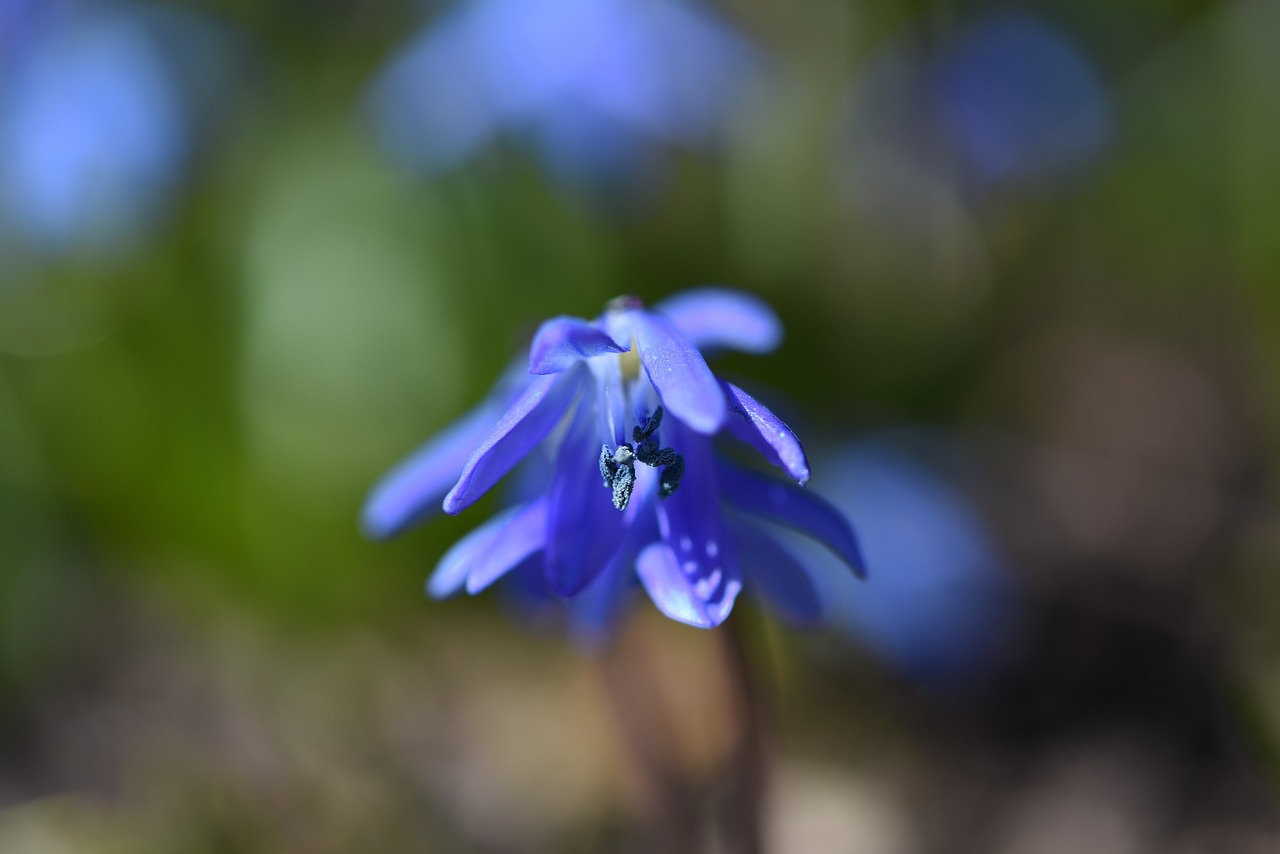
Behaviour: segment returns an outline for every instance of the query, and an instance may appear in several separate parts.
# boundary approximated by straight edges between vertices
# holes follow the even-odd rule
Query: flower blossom
[[[660,171],[655,150],[666,143],[697,149],[713,142],[729,117],[731,105],[744,91],[757,60],[745,40],[701,5],[680,0],[477,0],[455,4],[413,37],[379,73],[369,92],[369,115],[378,138],[396,161],[415,172],[438,173],[456,168],[500,138],[514,139],[537,151],[551,174],[575,184],[614,183]]]
[[[362,526],[372,538],[391,536],[432,513],[438,501],[449,515],[463,512],[525,458],[546,455],[549,473],[509,508],[468,534],[444,555],[426,587],[433,597],[480,592],[508,573],[536,579],[578,611],[579,621],[603,628],[617,611],[635,577],[665,616],[704,629],[724,622],[744,585],[757,593],[774,612],[795,622],[810,623],[821,617],[822,604],[806,568],[767,531],[769,522],[793,528],[824,544],[861,576],[864,564],[849,522],[824,501],[800,487],[809,480],[809,463],[795,434],[746,391],[713,375],[700,351],[722,348],[764,353],[777,345],[782,331],[772,311],[760,301],[739,293],[711,289],[684,293],[650,310],[629,296],[612,301],[598,319],[558,317],[543,323],[531,343],[527,373],[512,372],[488,401],[423,447],[375,487],[364,508]],[[742,468],[716,454],[712,438],[725,432],[747,443],[794,481],[795,485]]]
[[[13,233],[23,245],[49,255],[85,247],[96,250],[128,244],[159,224],[191,161],[202,106],[223,82],[219,76],[229,40],[216,22],[200,14],[127,3],[104,4],[21,0],[0,0],[0,233]]]
[[[1109,95],[1086,51],[1065,33],[1026,13],[1003,12],[981,18],[938,61],[930,80],[936,111],[953,145],[978,179],[985,183],[1041,183],[1067,177],[1094,163],[1112,137]]]
[[[915,685],[945,692],[960,692],[982,687],[1009,664],[1025,622],[1025,602],[979,507],[947,473],[981,466],[962,441],[945,433],[914,428],[861,438],[824,458],[819,481],[835,506],[858,519],[861,544],[878,571],[877,582],[853,596],[843,583],[843,568],[817,554],[808,562],[827,607],[828,624],[855,639],[875,657]]]

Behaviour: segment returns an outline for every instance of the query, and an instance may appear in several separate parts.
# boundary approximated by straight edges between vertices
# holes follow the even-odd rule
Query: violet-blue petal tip
[[[360,527],[365,536],[378,540],[392,537],[439,511],[441,500],[458,478],[469,457],[485,437],[501,412],[487,403],[481,405],[420,447],[374,486],[361,510]]]
[[[604,331],[588,321],[576,317],[562,316],[544,322],[536,334],[530,348],[530,374],[541,375],[563,372],[583,359],[606,354],[626,352],[631,347],[620,345]]]
[[[657,608],[669,618],[699,628],[712,628],[721,624],[728,617],[742,585],[736,579],[728,582],[724,591],[715,601],[709,601],[699,595],[695,582],[682,571],[674,551],[665,543],[652,543],[642,551],[636,561],[636,571],[642,583]]]
[[[765,406],[731,383],[721,382],[731,413],[726,421],[727,428],[738,438],[752,445],[773,464],[783,469],[799,484],[804,485],[810,478],[810,470],[806,454],[794,432]]]
[[[724,288],[703,288],[680,293],[655,306],[655,310],[671,319],[679,330],[700,350],[723,348],[759,354],[771,352],[780,344],[783,336],[782,324],[776,314],[765,301],[751,294]]]
[[[446,513],[455,515],[474,503],[527,455],[553,429],[575,397],[580,385],[576,377],[568,374],[531,377],[529,383],[467,461],[457,482],[444,499],[443,508]]]
[[[472,568],[501,532],[513,513],[509,511],[489,520],[463,537],[444,553],[426,584],[426,591],[432,598],[442,599],[452,595],[462,589]]]

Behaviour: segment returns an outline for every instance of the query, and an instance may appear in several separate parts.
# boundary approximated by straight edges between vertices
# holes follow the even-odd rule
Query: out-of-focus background
[[[421,584],[444,549],[483,516],[444,517],[390,544],[365,542],[355,524],[366,489],[393,463],[478,400],[543,317],[592,313],[621,292],[652,301],[692,285],[727,284],[762,295],[783,317],[788,337],[777,354],[716,362],[782,411],[810,449],[816,489],[852,515],[873,572],[865,584],[824,569],[830,627],[795,633],[740,603],[752,660],[766,688],[772,762],[767,821],[771,850],[909,854],[1183,853],[1280,851],[1280,533],[1275,512],[1280,410],[1280,7],[1269,0],[1002,3],[908,0],[461,0],[457,2],[0,0],[0,851],[14,852],[640,851],[652,805],[611,709],[602,671],[643,658],[672,718],[674,759],[690,779],[712,779],[726,743],[712,642],[636,603],[625,655],[585,656],[498,594],[433,604]]]

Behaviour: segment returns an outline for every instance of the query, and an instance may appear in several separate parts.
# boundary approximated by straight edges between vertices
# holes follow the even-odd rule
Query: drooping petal
[[[811,493],[785,482],[773,480],[722,462],[718,467],[721,483],[721,493],[727,502],[742,510],[793,528],[823,543],[847,564],[858,577],[866,577],[866,566],[855,533],[846,519],[826,501]]]
[[[469,457],[483,440],[502,411],[493,399],[482,404],[424,444],[376,484],[365,501],[360,522],[363,533],[373,539],[384,539],[395,535],[439,511],[441,500],[458,478]]]
[[[700,350],[726,348],[761,354],[772,352],[782,340],[782,325],[775,313],[763,300],[745,293],[722,288],[704,288],[685,292],[670,298],[655,306],[655,310],[671,319],[679,330]]]
[[[724,393],[701,354],[671,320],[661,315],[644,311],[630,312],[639,357],[652,384],[658,393],[667,411],[696,431],[708,435],[716,432],[724,422],[727,410]]]
[[[767,607],[789,623],[810,627],[819,621],[823,613],[823,605],[814,583],[802,562],[767,533],[741,520],[734,520],[729,526],[738,548],[745,583],[749,590],[764,602]]]
[[[684,573],[675,552],[664,542],[652,543],[641,551],[636,563],[636,571],[650,598],[662,613],[672,619],[700,628],[712,628],[722,623],[730,613],[741,583],[737,581],[717,599],[710,601],[703,596],[697,582]]]
[[[613,507],[611,490],[604,486],[599,471],[600,444],[595,432],[594,414],[580,410],[570,431],[559,451],[548,497],[547,578],[553,590],[563,596],[573,596],[590,583],[616,556],[623,547],[626,528],[643,502],[643,495],[634,495],[634,502],[621,512]]]
[[[701,613],[724,619],[741,587],[741,574],[732,542],[726,535],[719,500],[717,474],[710,441],[677,422],[664,435],[683,453],[685,469],[683,478],[673,494],[657,502],[657,518],[660,535],[673,556],[685,585],[679,588],[702,603]],[[658,558],[650,556],[656,568],[662,566]],[[664,595],[674,595],[667,589]]]
[[[581,386],[581,375],[577,370],[561,374],[532,377],[529,383],[467,461],[457,482],[442,502],[446,513],[457,514],[477,500],[547,436],[574,400]]]
[[[427,583],[426,589],[429,595],[438,599],[448,597],[463,587],[472,568],[501,532],[503,528],[521,508],[513,508],[495,516],[470,532],[451,547],[441,558]]]
[[[558,625],[563,616],[563,601],[550,590],[546,582],[544,569],[546,553],[538,552],[527,558],[504,575],[494,586],[505,610],[531,627],[548,628]]]
[[[577,595],[567,602],[567,628],[574,645],[585,652],[597,651],[608,639],[612,629],[622,613],[630,597],[634,583],[633,554],[624,550]]]
[[[551,374],[564,371],[583,359],[604,354],[625,352],[630,349],[628,341],[627,346],[618,345],[605,331],[588,321],[576,317],[562,316],[544,322],[536,334],[530,348],[529,373],[537,375]]]
[[[479,593],[522,562],[545,547],[547,536],[547,499],[541,496],[508,516],[501,530],[493,537],[488,546],[475,560],[466,578],[466,590],[471,594]]]
[[[657,519],[651,504],[637,507],[637,511],[627,527],[625,545],[612,562],[585,588],[568,602],[568,631],[575,645],[586,652],[597,651],[608,638],[639,584],[634,568],[638,551],[659,539]],[[639,467],[637,496],[651,503],[656,472]]]
[[[767,408],[735,385],[721,381],[730,412],[725,425],[733,435],[753,446],[772,463],[782,468],[801,485],[809,481],[810,471],[806,455],[798,439],[788,426]]]

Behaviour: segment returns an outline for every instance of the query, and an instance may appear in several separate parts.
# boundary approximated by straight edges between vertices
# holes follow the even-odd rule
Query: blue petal
[[[620,512],[612,505],[612,491],[603,485],[599,471],[600,444],[594,429],[594,414],[581,410],[573,427],[560,448],[549,494],[549,515],[546,570],[549,584],[561,596],[573,596],[591,582],[616,556],[623,546],[628,522],[633,519],[643,503],[643,497],[637,494],[625,511]]]
[[[503,575],[497,585],[500,603],[517,618],[536,628],[549,627],[558,624],[562,616],[563,601],[549,589],[545,579],[545,552],[537,552]]]
[[[722,494],[727,501],[740,509],[793,528],[823,543],[845,562],[860,577],[866,577],[866,565],[852,527],[842,515],[823,499],[790,484],[761,476],[721,462],[718,469],[720,475]]]
[[[666,435],[684,457],[685,473],[680,485],[672,495],[658,503],[658,524],[663,541],[668,547],[684,582],[682,589],[701,603],[700,613],[715,618],[715,625],[727,616],[741,585],[741,575],[731,541],[725,534],[719,501],[717,475],[709,440],[696,434],[677,422]],[[664,593],[669,599],[673,594],[664,587]]]
[[[446,513],[457,514],[477,500],[546,437],[564,414],[579,391],[581,376],[576,370],[565,374],[532,377],[530,382],[468,460],[457,483],[445,497],[443,504]]]
[[[494,517],[469,533],[457,542],[442,556],[428,582],[426,588],[429,595],[438,599],[447,597],[458,591],[465,583],[472,568],[498,536],[520,508],[513,508]]]
[[[659,538],[657,519],[652,507],[642,506],[628,526],[625,545],[611,564],[607,567],[585,588],[568,602],[568,629],[572,642],[583,652],[598,651],[609,638],[614,625],[618,621],[638,584],[634,568],[637,549]],[[651,496],[652,490],[649,484],[637,489],[640,494]],[[641,466],[637,477],[653,476],[652,471]]]
[[[726,348],[760,354],[772,352],[782,340],[782,325],[773,310],[762,300],[749,294],[727,289],[707,288],[684,292],[657,305],[654,309],[670,318],[681,332],[700,350]]]
[[[803,626],[815,625],[823,615],[822,602],[812,579],[801,561],[768,534],[744,522],[731,524],[731,530],[736,542],[746,585],[752,593],[762,599],[767,606],[780,617],[791,623]]]
[[[597,651],[608,640],[614,625],[622,613],[630,597],[634,577],[632,555],[624,551],[586,587],[568,602],[568,631],[574,646],[586,652]]]
[[[712,628],[722,623],[731,611],[738,589],[734,589],[717,601],[709,602],[702,596],[695,583],[683,572],[675,553],[665,542],[649,544],[640,554],[636,563],[637,574],[651,599],[661,612],[671,619],[700,628]]]
[[[763,405],[735,385],[721,381],[731,413],[726,421],[726,426],[732,434],[756,448],[772,463],[782,468],[801,485],[809,481],[810,471],[805,453],[798,439],[788,426]]]
[[[544,322],[536,333],[530,349],[529,373],[539,375],[562,372],[585,358],[611,353],[620,353],[629,350],[629,346],[621,346],[602,330],[588,321],[578,318],[562,316]]]
[[[489,543],[487,548],[475,560],[466,579],[466,590],[473,595],[480,592],[525,560],[545,547],[547,536],[547,501],[544,497],[529,503],[512,514],[506,515],[501,529]]]
[[[441,500],[458,478],[470,455],[483,440],[502,411],[492,399],[479,406],[424,444],[374,486],[365,502],[361,516],[361,527],[366,536],[377,540],[391,537],[438,511]]]
[[[636,311],[630,313],[640,359],[667,412],[698,432],[709,435],[715,433],[724,422],[727,410],[723,391],[700,353],[668,318],[650,312]]]

